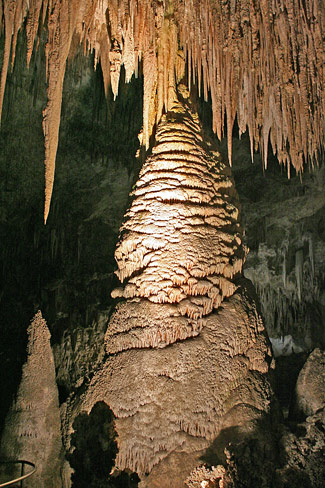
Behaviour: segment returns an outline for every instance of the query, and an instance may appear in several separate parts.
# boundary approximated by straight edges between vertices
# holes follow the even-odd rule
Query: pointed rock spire
[[[63,460],[58,393],[56,382],[54,360],[50,342],[50,333],[40,311],[35,316],[28,328],[27,360],[23,367],[21,380],[16,397],[7,415],[3,435],[1,441],[1,456],[15,460],[22,459],[33,462],[36,466],[36,471],[28,482],[28,488],[62,488],[61,467]]]

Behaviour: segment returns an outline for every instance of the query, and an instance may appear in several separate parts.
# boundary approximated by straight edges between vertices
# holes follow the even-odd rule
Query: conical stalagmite
[[[135,310],[142,308],[142,300],[132,304],[132,313],[128,316],[129,305],[124,313],[122,304],[112,320],[106,337],[107,351],[113,353],[131,347],[163,347],[178,340],[197,335],[202,328],[206,317],[213,309],[217,309],[225,298],[232,295],[236,288],[232,280],[234,276],[241,272],[245,251],[242,245],[241,227],[238,221],[239,204],[228,167],[211,153],[203,139],[197,114],[191,113],[189,107],[175,101],[171,111],[163,119],[157,130],[156,143],[152,154],[144,164],[133,194],[135,198],[123,224],[115,255],[118,266],[117,275],[122,282],[126,282],[123,288],[115,289],[112,295],[127,298],[144,298],[148,314],[148,320],[137,321]]]
[[[15,399],[7,415],[1,443],[1,456],[7,458],[15,460],[21,459],[33,462],[36,466],[36,471],[28,480],[27,488],[62,488],[61,471],[64,460],[61,437],[61,426],[58,393],[56,382],[54,360],[50,343],[50,333],[40,311],[35,316],[28,329],[28,339],[27,360],[23,367],[21,382]]]
[[[119,278],[126,283],[113,294],[124,297],[112,317],[105,338],[109,358],[92,380],[86,392],[78,401],[67,404],[65,425],[72,425],[73,419],[82,410],[90,411],[95,402],[104,401],[112,408],[115,415],[119,450],[116,461],[117,468],[137,471],[142,478],[141,487],[180,488],[205,451],[210,448],[223,430],[234,430],[241,437],[254,433],[258,423],[269,414],[272,394],[267,378],[270,359],[270,351],[261,319],[244,281],[238,282],[245,254],[241,241],[241,230],[238,220],[238,199],[228,168],[204,141],[198,117],[191,107],[186,89],[180,88],[179,99],[159,124],[152,154],[144,165],[134,192],[135,199],[126,215],[116,252]]]

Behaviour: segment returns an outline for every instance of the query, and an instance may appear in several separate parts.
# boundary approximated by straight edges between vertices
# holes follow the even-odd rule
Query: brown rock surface
[[[36,466],[36,472],[23,485],[29,488],[58,488],[62,487],[61,474],[61,468],[63,464],[63,457],[61,435],[61,427],[57,385],[56,387],[54,361],[50,343],[50,333],[40,311],[35,316],[28,329],[28,336],[27,361],[23,367],[22,378],[16,397],[6,418],[1,444],[1,456],[14,460],[21,459],[33,462]]]
[[[144,85],[144,142],[147,147],[154,123],[159,121],[163,111],[170,110],[175,87],[176,75],[183,71],[184,59],[188,60],[188,86],[197,83],[199,92],[203,91],[206,101],[210,90],[212,100],[213,128],[220,140],[226,122],[228,137],[229,161],[232,153],[231,134],[236,115],[240,134],[249,129],[252,155],[254,146],[260,146],[266,167],[269,140],[280,162],[287,166],[289,176],[291,164],[301,173],[304,160],[318,161],[318,152],[324,143],[323,115],[324,111],[323,37],[323,13],[321,0],[311,0],[302,6],[299,2],[289,1],[272,2],[268,0],[254,3],[248,0],[239,2],[175,0],[165,2],[146,0],[103,0],[61,1],[35,0],[30,2],[5,0],[3,11],[5,34],[5,46],[0,87],[0,114],[5,87],[10,56],[14,63],[17,33],[27,19],[27,57],[28,63],[39,26],[47,19],[49,36],[46,52],[48,71],[48,101],[44,114],[46,190],[45,215],[46,221],[53,186],[54,166],[58,142],[63,79],[67,57],[74,54],[76,43],[83,42],[86,50],[95,51],[95,66],[101,58],[105,89],[110,85],[115,96],[117,95],[121,69],[124,63],[128,82],[133,73],[137,74],[139,62],[143,59]]]
[[[325,352],[319,349],[315,349],[309,356],[304,366],[300,372],[297,380],[295,394],[295,403],[293,407],[293,415],[298,418],[303,416],[306,417],[316,414],[325,407]]]
[[[218,312],[211,313],[207,318],[205,326],[196,338],[178,342],[164,348],[131,349],[110,357],[103,368],[94,378],[76,410],[68,409],[67,417],[73,418],[82,410],[90,411],[95,402],[105,401],[113,410],[117,418],[116,423],[119,451],[116,462],[118,468],[136,471],[142,475],[151,471],[150,475],[144,477],[141,487],[161,486],[173,488],[182,487],[185,479],[209,447],[220,457],[227,443],[255,435],[260,425],[271,410],[272,393],[267,380],[269,346],[263,331],[263,325],[255,306],[244,287],[240,287],[233,297],[223,303]],[[140,322],[147,314],[146,308],[142,307],[143,316],[137,315]]]
[[[309,416],[306,421],[297,425],[290,431],[289,430],[282,436],[280,444],[280,451],[285,462],[284,467],[277,470],[275,478],[276,479],[275,488],[298,488],[302,486],[308,488],[323,488],[325,485],[325,465],[324,461],[325,453],[325,411],[323,403],[323,408],[314,415]]]
[[[189,102],[180,95],[180,100],[162,120],[157,130],[157,140],[152,156],[147,159],[134,192],[135,198],[127,214],[116,251],[119,278],[126,281],[124,288],[119,288],[115,293],[126,298],[118,306],[110,321],[105,340],[109,357],[91,381],[87,390],[75,403],[69,402],[63,409],[66,440],[69,434],[73,420],[82,410],[90,411],[95,403],[105,401],[115,414],[118,443],[117,467],[137,472],[142,479],[141,488],[180,488],[207,448],[215,458],[222,458],[225,445],[253,436],[265,428],[273,397],[267,376],[271,359],[270,346],[248,280],[238,281],[245,252],[241,244],[241,230],[238,220],[238,201],[228,167],[215,157],[204,142],[199,121]]]

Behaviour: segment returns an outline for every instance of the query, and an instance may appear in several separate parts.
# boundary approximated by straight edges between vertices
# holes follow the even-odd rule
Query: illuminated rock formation
[[[125,286],[113,292],[126,298],[117,308],[110,322],[105,339],[109,358],[91,382],[86,392],[76,404],[70,403],[64,415],[67,426],[82,409],[89,411],[97,401],[105,401],[117,417],[118,446],[117,467],[137,472],[142,478],[141,487],[180,488],[202,455],[209,447],[222,455],[224,442],[221,431],[235,431],[233,440],[250,435],[259,429],[258,425],[270,412],[272,394],[267,378],[271,354],[261,318],[243,280],[233,284],[240,274],[245,252],[241,245],[241,230],[238,221],[238,200],[228,168],[204,141],[198,118],[186,97],[186,88],[182,90],[172,110],[163,116],[158,128],[153,152],[144,165],[134,192],[135,198],[126,216],[116,254],[119,279],[127,279]],[[219,447],[212,447],[216,441]]]
[[[197,335],[203,327],[205,318],[213,309],[217,309],[225,297],[231,296],[237,288],[231,279],[241,272],[245,251],[242,246],[241,228],[238,220],[239,204],[228,167],[220,161],[220,154],[212,154],[204,141],[198,117],[188,105],[182,105],[175,100],[172,110],[163,117],[156,134],[156,143],[152,154],[145,163],[133,193],[135,197],[121,230],[121,236],[115,254],[118,266],[117,275],[122,282],[126,281],[125,287],[113,291],[113,295],[129,299],[140,298],[136,303],[121,305],[111,321],[106,338],[107,352],[114,353],[132,347],[164,346],[178,340]],[[142,311],[146,307],[145,317],[139,322],[137,309]],[[184,96],[188,90],[182,89]]]
[[[144,87],[144,142],[146,146],[154,123],[159,121],[164,109],[170,110],[170,90],[174,87],[179,67],[187,61],[189,87],[194,81],[207,100],[209,90],[212,100],[213,128],[220,138],[223,132],[225,114],[229,144],[229,157],[231,161],[231,133],[236,115],[241,134],[248,126],[252,153],[254,145],[260,146],[266,166],[269,139],[281,163],[285,164],[290,175],[290,161],[297,171],[302,171],[304,161],[310,160],[313,165],[318,158],[318,151],[324,143],[324,85],[323,62],[324,56],[323,35],[324,23],[322,0],[308,0],[304,2],[289,0],[251,2],[247,0],[228,2],[205,0],[168,0],[164,1],[138,0],[32,0],[3,0],[0,5],[0,24],[3,17],[5,32],[5,45],[0,88],[0,113],[2,104],[9,61],[14,62],[17,33],[26,18],[27,58],[29,63],[34,44],[38,42],[37,33],[47,19],[48,37],[46,49],[48,88],[48,102],[44,112],[46,186],[45,221],[48,214],[53,183],[55,158],[57,149],[63,79],[68,56],[73,56],[79,42],[95,53],[95,64],[101,60],[106,93],[110,85],[116,97],[118,90],[121,66],[125,66],[127,82],[138,72],[138,64],[143,61]]]
[[[219,466],[208,469],[204,466],[197,467],[186,481],[186,486],[189,488],[224,488],[223,479],[225,474],[225,470],[223,466],[219,465]]]
[[[14,460],[21,459],[33,462],[37,467],[36,471],[28,481],[28,488],[58,488],[62,487],[61,470],[64,460],[61,437],[61,427],[57,385],[56,387],[54,361],[50,343],[50,333],[40,311],[35,316],[28,329],[27,361],[23,367],[21,382],[15,399],[5,421],[5,426],[1,442],[1,456]]]

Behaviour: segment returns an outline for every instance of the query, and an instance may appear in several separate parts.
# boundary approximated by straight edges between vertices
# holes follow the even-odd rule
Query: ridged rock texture
[[[272,393],[267,378],[271,355],[262,320],[244,280],[235,285],[235,278],[239,277],[245,252],[241,245],[241,231],[238,221],[238,200],[228,168],[205,144],[197,115],[186,100],[187,90],[181,87],[179,96],[170,112],[163,116],[157,130],[156,143],[142,170],[134,192],[134,200],[125,218],[116,252],[118,276],[127,283],[114,293],[127,299],[119,304],[111,319],[105,338],[108,359],[92,380],[86,392],[74,402],[71,398],[64,409],[65,438],[69,437],[69,426],[81,410],[89,411],[97,401],[105,401],[115,413],[119,450],[116,461],[117,467],[137,472],[142,478],[141,487],[179,488],[184,486],[184,481],[199,461],[199,457],[210,447],[222,455],[222,435],[219,448],[212,446],[222,431],[232,432],[233,438],[254,434],[271,410]]]
[[[189,86],[195,82],[206,98],[211,93],[214,131],[221,137],[224,127],[225,115],[229,145],[229,157],[231,161],[231,134],[236,115],[240,133],[249,128],[252,155],[254,145],[261,148],[266,166],[269,139],[281,163],[285,164],[290,175],[290,161],[297,171],[302,171],[304,159],[314,164],[318,159],[318,151],[324,143],[324,88],[325,84],[323,67],[324,53],[324,12],[321,0],[272,0],[230,2],[206,0],[168,0],[162,1],[140,0],[1,0],[0,5],[0,18],[5,28],[5,45],[0,87],[0,113],[2,105],[9,62],[14,63],[18,31],[26,19],[27,59],[29,64],[34,45],[38,46],[38,36],[45,24],[48,30],[46,50],[48,91],[48,102],[44,112],[43,128],[45,139],[45,222],[47,218],[52,191],[59,129],[63,80],[67,58],[75,53],[77,45],[82,43],[85,49],[95,51],[95,64],[101,60],[106,93],[110,85],[115,98],[118,92],[121,67],[125,67],[125,78],[128,82],[133,74],[137,75],[140,62],[144,77],[144,144],[148,146],[150,134],[155,122],[160,120],[163,110],[169,111],[171,101],[170,92],[186,60]]]
[[[40,311],[38,312],[29,326],[28,333],[27,360],[23,367],[21,382],[15,399],[6,417],[4,430],[1,440],[1,457],[14,460],[21,459],[33,462],[36,466],[36,472],[24,484],[30,488],[62,488],[61,471],[64,459],[61,436],[61,426],[58,393],[56,382],[54,361],[50,343],[50,333]]]
[[[115,255],[118,266],[117,275],[122,282],[126,282],[124,288],[114,290],[113,295],[141,299],[131,305],[121,305],[111,322],[106,338],[107,352],[113,353],[130,348],[130,340],[133,347],[162,347],[181,339],[197,335],[203,327],[205,318],[213,309],[217,309],[225,297],[231,296],[236,288],[231,278],[241,273],[245,252],[242,243],[241,227],[238,221],[239,209],[238,197],[233,185],[229,167],[220,161],[220,155],[210,152],[204,140],[197,114],[193,113],[188,105],[183,105],[176,100],[169,114],[163,117],[156,134],[156,142],[151,155],[144,164],[134,191],[134,200],[125,217]],[[147,319],[138,320],[138,310],[142,310],[144,298],[147,311]],[[183,89],[183,95],[187,97],[187,90]]]
[[[308,358],[298,377],[295,394],[295,401],[293,407],[293,415],[299,419],[317,414],[319,411],[324,410],[325,404],[325,352],[315,348]]]

